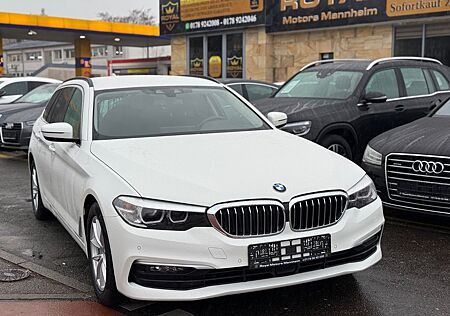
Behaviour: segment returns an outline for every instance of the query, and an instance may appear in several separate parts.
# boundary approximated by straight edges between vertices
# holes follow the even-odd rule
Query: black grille
[[[222,230],[229,235],[237,237],[245,237],[269,235],[275,234],[281,232],[284,228],[286,220],[283,207],[275,204],[268,204],[264,205],[250,205],[222,208],[215,213],[214,218]]]
[[[129,276],[129,281],[146,287],[163,289],[178,290],[187,290],[211,286],[259,280],[285,276],[311,271],[318,270],[354,262],[360,262],[368,258],[376,252],[378,244],[381,238],[381,231],[371,237],[361,244],[351,249],[333,253],[328,257],[320,259],[312,260],[306,263],[296,263],[278,267],[253,269],[245,267],[222,269],[187,269],[184,274],[162,272],[156,273],[152,271],[145,264],[133,263]]]
[[[450,213],[450,158],[425,155],[413,155],[391,154],[386,158],[386,177],[388,193],[391,200],[400,202],[403,206],[421,208],[419,209]],[[430,171],[415,171],[412,166],[416,161],[420,161],[441,164],[445,167],[437,173]]]
[[[10,124],[5,123],[1,125],[1,129],[2,137],[3,142],[8,143],[19,143],[20,141],[20,137],[22,128],[22,124],[18,123]]]
[[[290,209],[290,223],[293,230],[298,231],[318,228],[334,224],[341,218],[346,208],[347,198],[344,194],[335,194],[331,195],[327,195],[301,200],[293,204]]]

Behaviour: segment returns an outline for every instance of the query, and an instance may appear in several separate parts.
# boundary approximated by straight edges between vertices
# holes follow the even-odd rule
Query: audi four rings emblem
[[[440,174],[444,171],[445,167],[444,166],[441,162],[437,162],[425,161],[416,160],[412,165],[412,169],[416,172],[439,174]]]

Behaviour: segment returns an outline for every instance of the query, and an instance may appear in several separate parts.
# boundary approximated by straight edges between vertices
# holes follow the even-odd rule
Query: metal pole
[[[426,24],[423,24],[422,29],[422,42],[421,57],[425,57],[425,53],[426,37]]]

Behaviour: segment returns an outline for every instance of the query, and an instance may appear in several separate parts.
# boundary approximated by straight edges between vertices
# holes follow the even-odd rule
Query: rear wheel
[[[41,196],[38,177],[36,167],[34,163],[32,161],[31,166],[30,182],[31,184],[31,196],[33,211],[35,218],[39,220],[45,220],[49,218],[51,214],[49,210],[44,207]]]
[[[91,274],[91,278],[97,298],[103,304],[107,306],[113,306],[118,304],[122,301],[122,296],[118,291],[116,285],[108,236],[106,231],[106,227],[97,202],[90,206],[87,223],[87,245]]]
[[[330,135],[326,137],[320,143],[322,146],[334,152],[351,160],[353,160],[353,153],[349,143],[348,142],[344,137],[337,135]]]

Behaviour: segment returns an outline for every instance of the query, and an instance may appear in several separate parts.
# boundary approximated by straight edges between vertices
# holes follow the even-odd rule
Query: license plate
[[[325,235],[322,235],[275,242],[251,245],[248,248],[248,254],[249,268],[253,269],[280,266],[288,264],[306,262],[325,258],[329,256],[331,252],[331,237],[330,233]]]

